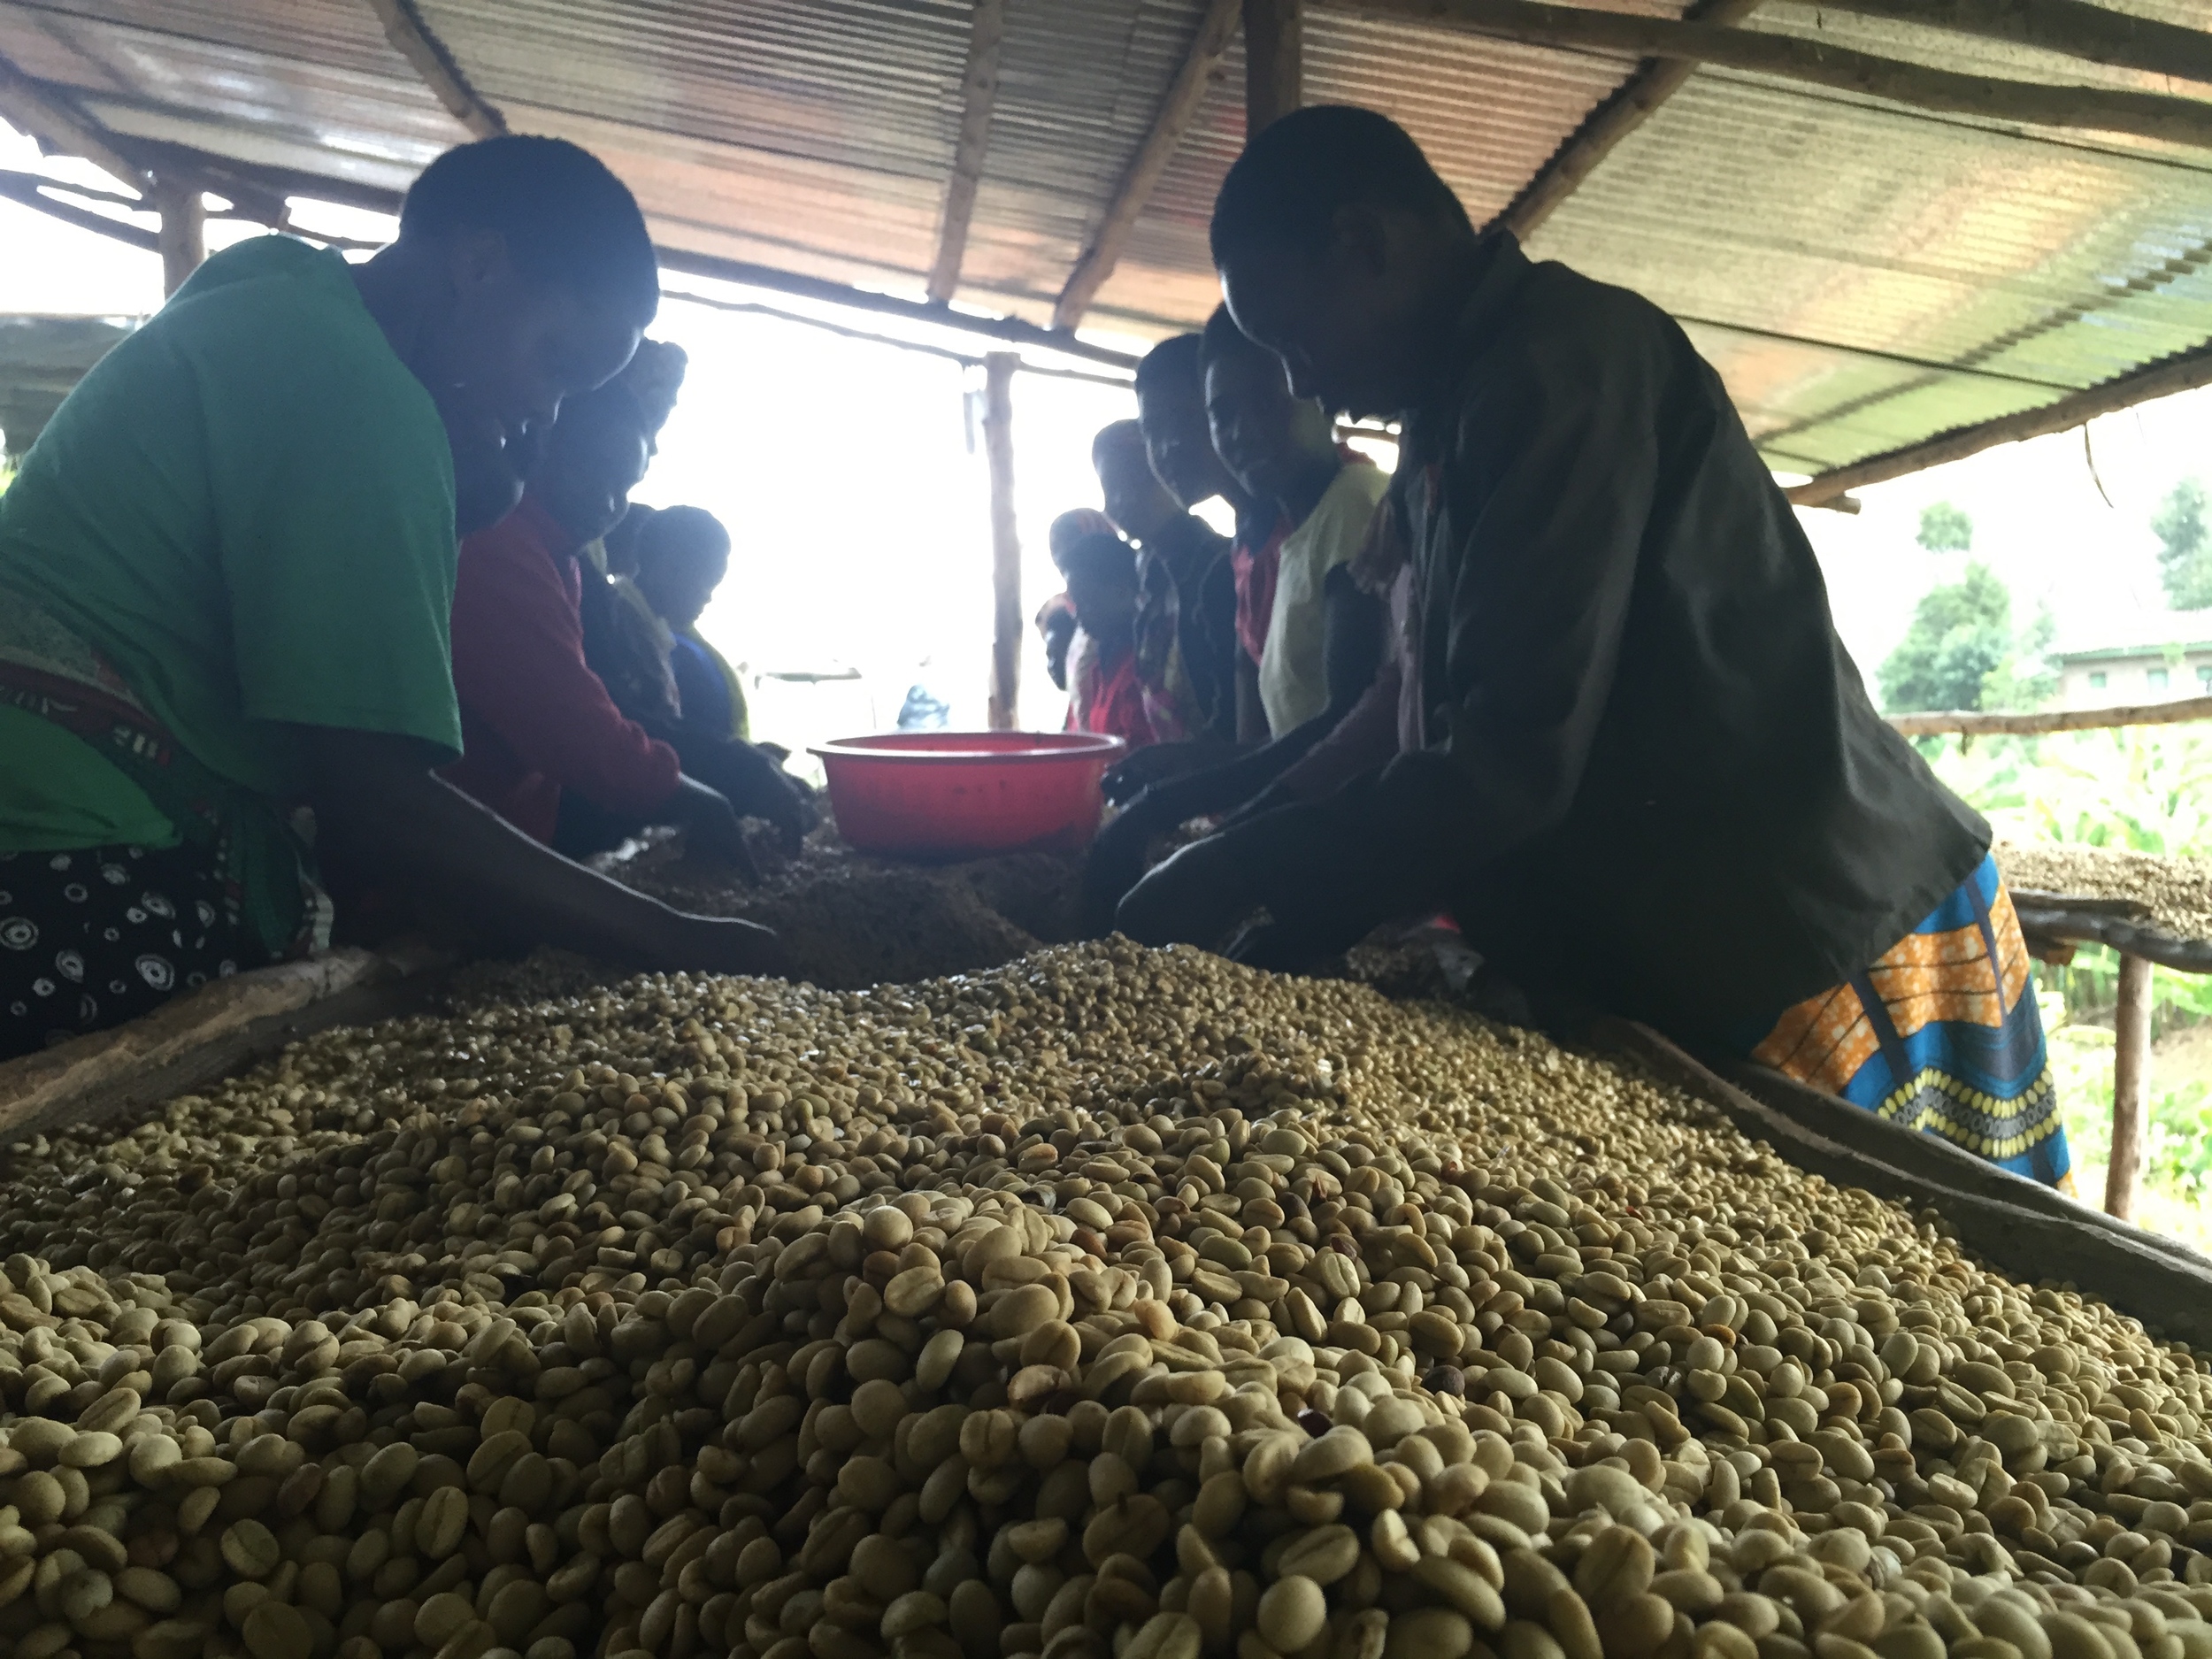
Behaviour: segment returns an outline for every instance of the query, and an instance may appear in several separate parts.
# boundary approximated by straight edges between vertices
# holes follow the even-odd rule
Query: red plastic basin
[[[1127,747],[1119,738],[1085,733],[922,732],[839,739],[810,749],[823,762],[836,824],[844,840],[857,850],[933,857],[971,856],[1022,849],[1080,851],[1096,834],[1102,810],[1101,778]]]

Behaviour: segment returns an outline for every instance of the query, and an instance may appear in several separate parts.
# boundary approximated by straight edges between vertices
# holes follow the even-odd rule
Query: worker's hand
[[[1113,930],[1118,906],[1144,876],[1152,840],[1175,827],[1159,804],[1160,798],[1155,791],[1140,795],[1103,826],[1090,849],[1083,873],[1083,936],[1100,937]]]
[[[1189,741],[1154,744],[1138,749],[1103,775],[1101,787],[1109,803],[1126,805],[1146,789],[1156,784],[1221,762],[1232,752],[1228,746],[1212,742]]]
[[[1237,835],[1216,834],[1185,847],[1150,872],[1122,899],[1115,914],[1118,930],[1143,944],[1157,946],[1183,941],[1212,949],[1223,943],[1230,930],[1264,902],[1259,869]]]
[[[787,772],[759,746],[733,741],[719,755],[713,780],[741,817],[763,818],[774,826],[787,852],[797,855],[806,835],[819,819],[805,784]]]
[[[637,941],[634,957],[642,968],[778,977],[786,974],[788,961],[782,943],[773,930],[745,920],[706,917],[670,910]]]
[[[1317,902],[1279,919],[1271,913],[1240,930],[1222,953],[1233,960],[1255,967],[1282,972],[1309,972],[1343,955],[1386,919],[1382,914],[1368,915],[1366,908],[1335,895],[1317,895]]]
[[[730,800],[699,780],[687,776],[679,779],[677,789],[660,810],[685,832],[686,853],[728,864],[746,884],[757,886],[762,877],[745,840],[738,813]]]

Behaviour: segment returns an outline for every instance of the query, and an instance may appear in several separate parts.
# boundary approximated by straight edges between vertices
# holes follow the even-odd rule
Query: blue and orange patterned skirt
[[[1862,972],[1787,1010],[1756,1040],[1740,1046],[1751,1058],[1901,1125],[1938,1136],[2016,1173],[2071,1192],[2070,1159],[2019,921],[1992,856],[1916,927]]]

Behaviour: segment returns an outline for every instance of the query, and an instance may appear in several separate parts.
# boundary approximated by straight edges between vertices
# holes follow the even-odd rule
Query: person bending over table
[[[256,237],[210,257],[156,316],[93,368],[53,418],[0,501],[0,1057],[123,1021],[200,982],[325,943],[332,919],[317,862],[333,857],[433,897],[480,937],[549,943],[665,967],[755,970],[772,960],[773,936],[762,929],[680,914],[549,854],[434,776],[462,746],[447,650],[457,539],[513,508],[532,453],[561,402],[618,372],[657,307],[657,271],[642,218],[626,189],[588,152],[551,138],[501,137],[451,150],[427,167],[405,200],[396,242],[360,266],[287,236]]]
[[[1209,321],[1201,354],[1210,454],[1217,454],[1256,516],[1274,516],[1280,532],[1268,550],[1271,613],[1262,637],[1258,683],[1274,740],[1210,764],[1165,772],[1126,801],[1094,844],[1085,872],[1085,910],[1089,932],[1106,932],[1118,902],[1142,875],[1152,841],[1190,819],[1240,807],[1282,777],[1343,719],[1368,690],[1382,664],[1383,619],[1380,601],[1353,581],[1350,566],[1372,529],[1389,479],[1378,467],[1334,442],[1332,421],[1317,402],[1292,395],[1279,358],[1241,334],[1224,308]],[[1118,767],[1116,782],[1125,788],[1139,773],[1140,762]]]
[[[1335,410],[1402,419],[1405,442],[1392,490],[1411,565],[1399,658],[1408,695],[1396,757],[1321,802],[1281,808],[1187,849],[1138,885],[1118,912],[1132,936],[1212,944],[1261,910],[1234,948],[1249,961],[1299,964],[1343,949],[1384,919],[1448,910],[1485,958],[1532,995],[1646,1019],[1690,1043],[1747,1055],[2045,1182],[2062,1183],[2070,1165],[2017,919],[1988,854],[1989,829],[1878,716],[1833,626],[1814,553],[1714,373],[1671,319],[1638,296],[1528,258],[1508,233],[1480,234],[1410,138],[1384,117],[1350,107],[1300,111],[1258,135],[1228,173],[1211,219],[1211,249],[1239,326],[1284,358],[1294,389]]]
[[[453,606],[453,674],[461,708],[465,751],[446,779],[539,841],[552,845],[567,795],[626,825],[680,825],[699,849],[757,877],[737,819],[740,811],[783,808],[783,791],[764,804],[731,797],[686,772],[676,749],[622,712],[609,687],[586,663],[579,606],[585,577],[579,551],[620,519],[646,462],[646,432],[634,396],[617,383],[570,400],[553,429],[544,457],[519,506],[501,523],[470,537],[462,547]]]

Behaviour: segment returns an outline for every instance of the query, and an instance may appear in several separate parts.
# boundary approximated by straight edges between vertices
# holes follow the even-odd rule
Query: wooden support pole
[[[1242,0],[1245,46],[1247,142],[1279,118],[1301,107],[1302,97],[1302,0]]]
[[[88,160],[136,193],[149,194],[153,183],[146,170],[121,153],[111,133],[78,110],[65,94],[33,80],[9,58],[0,55],[0,118],[54,150]]]
[[[1353,13],[1428,22],[1539,46],[1624,53],[1711,65],[1854,93],[1926,111],[2038,126],[2116,132],[2198,148],[2212,148],[2212,101],[2082,85],[2027,81],[1935,68],[1779,33],[1724,27],[1528,0],[1330,0]]]
[[[2129,726],[2187,723],[2212,719],[2212,697],[2195,697],[2154,704],[2037,712],[1992,712],[1962,711],[1897,714],[1887,717],[1889,724],[1902,735],[2036,735],[2070,731],[2112,729]]]
[[[1921,442],[1839,466],[1784,491],[1795,505],[1819,505],[1847,491],[1905,476],[2006,444],[2071,430],[2096,418],[2147,401],[2212,384],[2212,345],[2182,352],[2033,409],[1939,434]]]
[[[2212,83],[2212,33],[2139,16],[2086,0],[1832,0],[1830,8],[1962,33],[2158,75]]]
[[[159,214],[157,245],[163,264],[165,297],[174,294],[206,258],[204,197],[198,189],[157,181],[151,199]]]
[[[1020,358],[1011,352],[991,352],[986,357],[984,434],[989,477],[994,620],[988,722],[991,730],[1014,730],[1018,718],[1019,655],[1024,632],[1021,611],[1020,547],[1014,506],[1014,461],[1011,388]]]
[[[503,134],[508,129],[503,114],[477,92],[442,40],[430,29],[413,0],[368,0],[389,42],[409,63],[449,112],[477,138]]]
[[[1587,178],[1615,147],[1647,120],[1694,73],[1695,64],[1678,59],[1650,58],[1571,134],[1499,218],[1501,224],[1525,240]],[[1740,22],[1758,5],[1760,0],[1704,0],[1686,11],[1685,19],[1723,27]]]
[[[2151,1056],[2152,964],[2143,958],[2124,954],[2120,958],[2114,1078],[2114,1111],[2105,1198],[2105,1210],[2119,1219],[2132,1220],[2143,1162]]]
[[[1058,297],[1052,321],[1055,329],[1073,330],[1081,320],[1098,291],[1111,274],[1140,218],[1175,154],[1205,94],[1210,77],[1225,52],[1240,22],[1242,0],[1212,0],[1189,49],[1161,103],[1151,125]]]
[[[937,247],[926,284],[927,297],[934,304],[945,305],[956,291],[984,167],[998,85],[999,65],[1005,26],[1005,0],[974,0],[968,55],[963,84],[961,119],[941,215]]]

